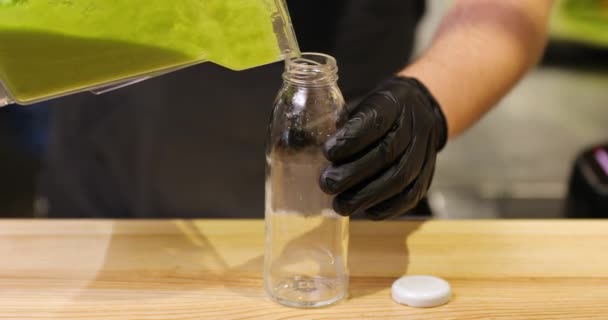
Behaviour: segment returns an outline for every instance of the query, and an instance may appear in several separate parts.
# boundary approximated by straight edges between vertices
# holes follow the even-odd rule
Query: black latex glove
[[[393,77],[380,85],[379,87],[352,110],[346,110],[344,119],[340,121],[338,132],[327,141],[324,147],[325,156],[333,163],[322,173],[320,180],[321,187],[326,193],[335,194],[334,205],[335,211],[342,215],[349,215],[363,211],[372,219],[378,220],[400,215],[414,208],[426,194],[433,178],[437,152],[443,148],[447,139],[447,126],[445,118],[437,102],[425,86],[414,78]]]

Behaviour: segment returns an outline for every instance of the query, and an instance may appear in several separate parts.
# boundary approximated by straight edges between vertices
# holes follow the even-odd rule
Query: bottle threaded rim
[[[303,53],[298,56],[286,60],[285,69],[283,76],[284,80],[291,83],[307,86],[324,86],[335,83],[338,79],[338,66],[335,58],[329,55],[321,53],[309,52],[311,53]]]

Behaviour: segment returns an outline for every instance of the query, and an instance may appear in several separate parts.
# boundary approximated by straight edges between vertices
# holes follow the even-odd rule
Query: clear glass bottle
[[[287,61],[283,77],[284,83],[276,99],[271,119],[266,155],[267,164],[266,183],[266,245],[264,278],[266,291],[273,300],[292,307],[322,307],[339,301],[347,295],[349,277],[347,265],[348,231],[348,218],[340,216],[332,209],[332,197],[322,192],[319,186],[319,177],[323,169],[329,164],[322,154],[322,145],[336,130],[338,116],[344,106],[344,99],[337,85],[337,61],[328,55],[313,53],[304,53],[299,57]]]

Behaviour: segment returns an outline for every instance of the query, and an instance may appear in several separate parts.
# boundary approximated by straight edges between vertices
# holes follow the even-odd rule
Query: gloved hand
[[[320,184],[323,191],[329,194],[336,194],[334,201],[334,210],[343,216],[364,211],[370,219],[379,220],[403,214],[414,207],[425,196],[433,177],[437,153],[445,146],[447,139],[447,123],[438,103],[422,83],[413,78],[393,77],[380,85],[376,90],[351,110],[346,110],[343,118],[338,124],[340,128],[336,134],[328,139],[324,146],[324,154],[332,164],[324,170],[320,178]]]

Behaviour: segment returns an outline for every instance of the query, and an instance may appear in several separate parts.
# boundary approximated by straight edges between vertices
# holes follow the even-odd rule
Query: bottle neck
[[[283,74],[283,78],[286,83],[299,86],[310,87],[319,87],[335,85],[338,79],[338,69],[336,61],[334,58],[328,55],[317,53],[303,53],[298,57],[286,60],[285,72]]]

